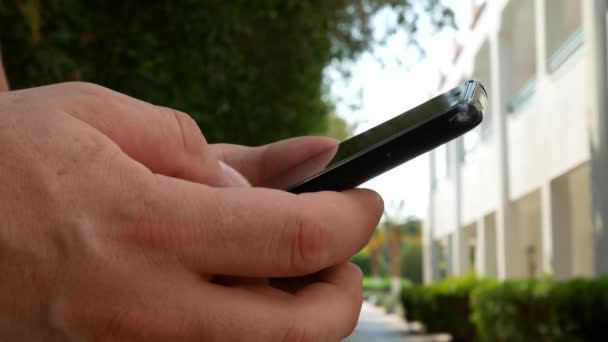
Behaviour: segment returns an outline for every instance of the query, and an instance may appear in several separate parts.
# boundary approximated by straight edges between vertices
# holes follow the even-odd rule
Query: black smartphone
[[[472,80],[464,83],[459,86],[381,124],[342,142],[334,148],[304,161],[275,179],[267,186],[284,189],[293,193],[313,192],[326,190],[341,191],[353,188],[385,172],[468,132],[481,122],[487,102],[487,94],[480,82]]]

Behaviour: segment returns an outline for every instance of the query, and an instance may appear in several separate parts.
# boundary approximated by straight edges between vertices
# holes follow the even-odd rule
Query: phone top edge
[[[467,89],[464,101],[465,103],[474,105],[483,114],[485,111],[487,104],[487,92],[484,87],[482,83],[476,80],[469,80],[467,85]]]
[[[446,94],[452,94],[460,88],[462,87],[466,87],[462,93],[461,98],[448,106],[442,110],[427,117],[416,124],[411,126],[406,129],[395,133],[383,139],[368,147],[364,150],[352,155],[348,158],[341,161],[340,164],[348,161],[368,152],[369,151],[417,128],[443,115],[447,114],[452,106],[466,104],[472,99],[471,95],[475,95],[477,86],[482,84],[474,79],[461,84],[442,94],[436,96],[424,102],[401,113],[390,119],[371,128],[365,132],[356,135],[340,143],[342,144],[359,137],[366,133],[382,127],[393,124],[395,121],[408,115],[413,115],[413,111],[419,110],[424,107],[432,104],[433,102],[440,101],[446,97]],[[472,90],[472,94],[468,93]],[[481,89],[485,92],[482,87]],[[327,169],[328,171],[331,167]]]
[[[366,132],[376,129],[384,125],[393,123],[395,120],[416,110],[421,110],[424,106],[428,106],[432,105],[433,101],[446,101],[448,94],[453,94],[461,89],[459,99],[449,103],[441,110],[428,116],[428,117],[414,125],[381,140],[365,149],[346,158],[334,164],[329,163],[329,166],[319,173],[291,185],[285,190],[289,191],[309,181],[314,178],[321,176],[347,163],[375,150],[384,145],[430,122],[450,113],[454,106],[475,107],[476,113],[467,110],[463,111],[473,116],[467,120],[469,124],[473,124],[472,128],[476,126],[481,122],[487,101],[487,97],[485,89],[479,81],[471,80],[462,83],[462,84],[419,105],[400,114],[394,118],[374,127]],[[359,137],[364,133],[352,137],[346,141]]]
[[[468,104],[454,107],[450,111],[450,115],[443,116],[407,134],[402,135],[355,159],[342,164],[326,173],[321,173],[305,181],[290,187],[288,191],[295,193],[313,192],[325,190],[332,191],[341,191],[354,188],[387,171],[419,156],[471,130],[481,122],[482,115],[477,106]]]

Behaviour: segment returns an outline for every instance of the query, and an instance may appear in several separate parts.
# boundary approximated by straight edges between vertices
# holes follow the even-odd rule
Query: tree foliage
[[[422,248],[422,244],[407,244],[402,247],[401,253],[401,276],[404,278],[409,279],[412,283],[419,284],[423,283],[423,271]]]
[[[81,0],[0,0],[0,42],[9,80],[14,89],[71,80],[80,80],[94,82],[145,100],[185,111],[195,118],[210,141],[225,141],[248,144],[259,144],[296,135],[325,132],[331,121],[332,105],[324,95],[323,70],[333,60],[352,60],[371,48],[383,37],[373,37],[372,16],[388,6],[396,11],[394,27],[403,27],[414,39],[420,13],[428,13],[434,26],[438,27],[450,21],[452,13],[436,0],[232,0],[184,0],[180,1],[158,0],[137,1]]]

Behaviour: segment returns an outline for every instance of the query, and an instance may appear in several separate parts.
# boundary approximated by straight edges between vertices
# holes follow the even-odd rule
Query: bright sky
[[[414,49],[404,46],[404,34],[395,36],[385,48],[380,49],[376,55],[384,59],[384,66],[368,53],[353,65],[351,82],[344,82],[335,72],[329,71],[332,96],[347,99],[346,103],[338,104],[337,113],[351,123],[358,123],[356,133],[360,133],[428,100],[432,95],[436,95],[436,89],[441,66],[448,64],[452,54],[454,31],[431,36],[429,29],[421,28],[420,40],[427,52],[427,57],[421,61]],[[425,217],[428,204],[429,186],[430,177],[428,155],[423,155],[368,182],[363,186],[376,190],[383,196],[386,208],[392,216],[404,218],[410,215]],[[462,27],[470,8],[470,2],[451,0],[446,2],[455,10],[458,26]],[[349,98],[355,99],[361,95],[361,108],[355,111],[347,105]],[[405,201],[404,212],[398,214],[394,211],[401,199]],[[381,30],[384,17],[380,16],[376,21],[376,29]]]

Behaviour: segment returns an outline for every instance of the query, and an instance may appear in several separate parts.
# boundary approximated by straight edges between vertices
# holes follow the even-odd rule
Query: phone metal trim
[[[404,116],[410,115],[425,116],[424,119],[411,126],[377,142],[370,146],[334,164],[330,162],[327,167],[318,173],[292,185],[286,190],[295,193],[312,191],[304,189],[306,184],[329,173],[350,163],[356,163],[357,160],[373,154],[378,154],[378,150],[392,144],[398,139],[408,139],[404,136],[428,125],[428,130],[435,131],[440,119],[445,116],[450,116],[443,125],[450,124],[455,127],[449,132],[441,132],[446,135],[447,139],[437,138],[438,146],[462,134],[478,125],[481,120],[487,104],[487,92],[480,82],[471,80],[455,88],[393,118],[361,134],[346,140],[343,143],[378,128],[388,125],[397,120],[408,119]],[[448,104],[442,104],[446,107],[441,111],[430,114],[420,111],[426,106],[430,106],[439,101],[444,101],[455,93],[460,99]],[[425,141],[418,155],[426,152],[429,142]],[[457,120],[457,125],[452,124],[453,120]],[[443,127],[439,130],[443,131],[447,129]],[[339,189],[324,189],[328,190],[341,190]],[[412,151],[407,151],[406,155]],[[394,165],[386,169],[394,167]]]

